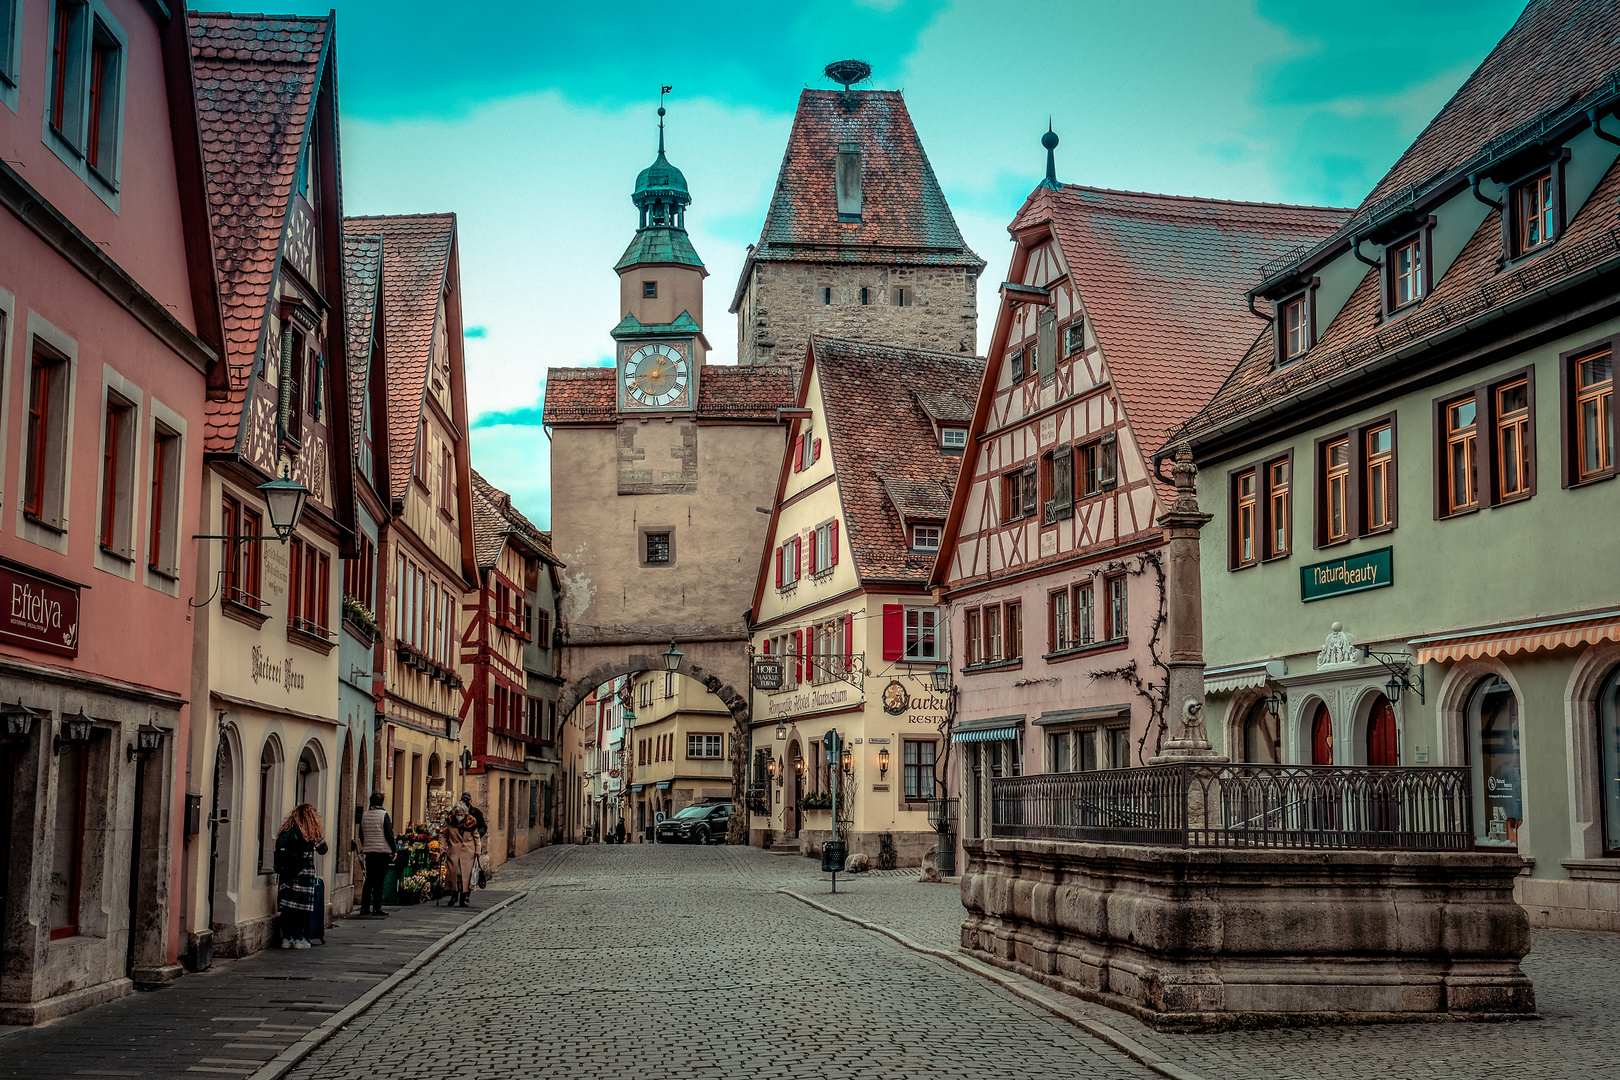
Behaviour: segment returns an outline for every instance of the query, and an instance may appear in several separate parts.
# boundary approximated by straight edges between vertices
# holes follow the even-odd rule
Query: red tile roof
[[[1136,442],[1146,455],[1159,445],[1166,434],[1209,401],[1242,354],[1267,325],[1249,312],[1245,295],[1259,263],[1306,240],[1324,237],[1346,219],[1347,209],[1239,202],[1119,191],[1067,185],[1058,191],[1038,186],[1010,226],[1015,231],[1049,221],[1056,234],[1064,262],[1076,284]]]
[[[795,399],[795,379],[790,365],[758,365],[752,366],[704,365],[699,377],[698,418],[704,420],[774,420],[777,409],[793,407]],[[612,368],[553,368],[548,371],[543,404],[543,421],[550,425],[583,424],[610,424],[616,421],[616,370]]]
[[[943,521],[963,456],[942,452],[931,420],[912,393],[917,386],[928,386],[930,392],[969,400],[975,395],[986,363],[979,357],[820,337],[812,339],[805,377],[818,373],[830,450],[844,512],[844,531],[862,581],[902,581],[925,585],[933,564],[933,555],[912,553],[905,523],[909,520]]]
[[[964,266],[980,269],[985,264],[965,243],[931,167],[899,91],[805,89],[801,94],[772,201],[753,259],[798,260]],[[862,214],[859,222],[839,222],[834,181],[837,154],[842,144],[854,144],[862,150]]]
[[[224,320],[225,358],[233,372],[228,397],[207,402],[205,444],[209,452],[233,452],[236,447],[244,396],[259,346],[294,176],[314,100],[329,29],[328,18],[191,12],[188,23],[205,183],[215,244],[216,268]]]
[[[373,339],[380,298],[379,289],[382,253],[382,237],[377,235],[366,236],[345,234],[344,239],[344,307],[346,327],[347,383],[351,418],[350,431],[352,452],[358,455],[364,424],[365,394],[369,378]]]
[[[440,298],[447,286],[456,229],[455,214],[345,217],[345,234],[383,237],[382,277],[389,406],[389,460],[392,497],[403,498],[409,485],[429,372]]]
[[[475,468],[472,472],[474,543],[477,564],[482,569],[493,568],[498,562],[507,536],[514,536],[543,560],[557,566],[565,565],[552,553],[549,533],[543,532],[512,505],[510,495],[492,485]]]

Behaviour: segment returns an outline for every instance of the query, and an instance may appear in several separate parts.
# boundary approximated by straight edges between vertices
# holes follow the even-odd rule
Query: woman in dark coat
[[[469,906],[472,877],[477,855],[477,837],[476,824],[466,807],[458,803],[453,807],[440,832],[441,859],[446,865],[446,887],[452,894],[453,902],[462,907]]]
[[[306,932],[311,913],[315,910],[318,878],[314,860],[317,854],[324,855],[328,851],[319,817],[312,804],[302,803],[295,807],[283,823],[277,839],[274,864],[279,880],[278,898],[283,948],[310,948],[310,943]]]

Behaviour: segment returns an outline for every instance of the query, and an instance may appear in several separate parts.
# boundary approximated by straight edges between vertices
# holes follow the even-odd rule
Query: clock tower
[[[665,108],[659,106],[659,147],[656,160],[639,174],[631,198],[639,213],[638,231],[614,269],[620,277],[621,319],[611,333],[616,342],[617,408],[620,415],[693,413],[697,410],[699,378],[709,344],[702,332],[703,279],[708,275],[685,230],[685,210],[692,200],[683,174],[665,158],[663,122]]]

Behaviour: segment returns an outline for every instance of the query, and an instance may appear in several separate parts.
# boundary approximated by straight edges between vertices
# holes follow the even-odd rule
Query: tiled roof
[[[366,388],[368,383],[375,319],[378,308],[382,245],[381,236],[344,234],[344,307],[347,339],[348,389],[351,422],[350,427],[352,452],[358,455],[363,427]]]
[[[1037,187],[1012,223],[1015,231],[1049,220],[1079,292],[1138,446],[1150,454],[1168,432],[1205,404],[1266,324],[1249,312],[1245,294],[1259,263],[1303,241],[1328,234],[1347,217],[1348,210],[1145,194],[1066,185],[1059,190]]]
[[[474,545],[476,562],[481,569],[489,569],[497,564],[506,536],[515,535],[527,546],[535,550],[543,560],[559,566],[563,565],[552,553],[549,533],[538,530],[530,520],[512,505],[510,495],[490,484],[477,470],[472,470]]]
[[[974,408],[973,398],[964,398],[954,395],[933,392],[915,391],[914,395],[925,412],[937,422],[946,423],[965,423],[971,421]]]
[[[431,359],[439,299],[445,288],[456,225],[454,213],[416,215],[345,217],[345,233],[382,236],[383,242],[382,277],[389,406],[389,472],[393,498],[402,497],[408,487]]]
[[[698,416],[702,419],[774,420],[777,409],[792,407],[795,399],[795,379],[790,365],[756,365],[752,366],[704,365],[699,376]],[[612,368],[553,368],[548,371],[542,415],[546,424],[591,423],[613,423],[616,418],[616,371]]]
[[[1395,352],[1457,328],[1545,286],[1620,256],[1620,221],[1614,209],[1620,186],[1620,164],[1610,171],[1578,211],[1564,233],[1544,253],[1516,268],[1498,271],[1501,248],[1500,212],[1491,210],[1441,279],[1410,315],[1381,322],[1377,271],[1371,269],[1304,359],[1273,372],[1274,349],[1269,334],[1257,338],[1209,406],[1168,437],[1164,446],[1200,435]],[[1612,3],[1583,0],[1536,0],[1368,196],[1364,208],[1487,150],[1493,139],[1517,140],[1516,129],[1551,109],[1556,112],[1598,90],[1620,64],[1620,20]]]
[[[926,583],[934,559],[912,553],[902,517],[943,520],[963,457],[941,451],[931,420],[916,401],[913,388],[925,384],[937,393],[970,399],[976,392],[984,370],[983,358],[820,337],[811,339],[811,364],[819,379],[831,453],[844,513],[844,530],[861,579]]]
[[[931,167],[900,92],[876,90],[839,91],[806,88],[801,94],[770,208],[753,259],[800,260],[983,267],[983,260],[967,247]],[[845,223],[838,221],[834,176],[837,154],[842,144],[855,144],[862,150],[862,220]]]
[[[231,453],[236,447],[243,401],[258,349],[296,168],[317,89],[317,81],[328,30],[327,18],[191,12],[188,23],[205,183],[210,212],[224,325],[225,358],[234,372],[226,399],[206,402],[206,450]]]

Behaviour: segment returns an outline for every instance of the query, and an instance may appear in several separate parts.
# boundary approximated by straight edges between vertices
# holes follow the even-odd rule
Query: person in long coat
[[[441,858],[447,866],[447,887],[452,892],[454,901],[463,907],[469,906],[473,872],[476,863],[478,835],[476,825],[464,806],[458,803],[454,807],[440,834]]]
[[[278,904],[280,911],[282,948],[310,948],[308,929],[316,906],[318,878],[313,857],[329,852],[318,815],[312,804],[302,803],[294,808],[283,823],[276,842],[274,864],[278,877]]]

